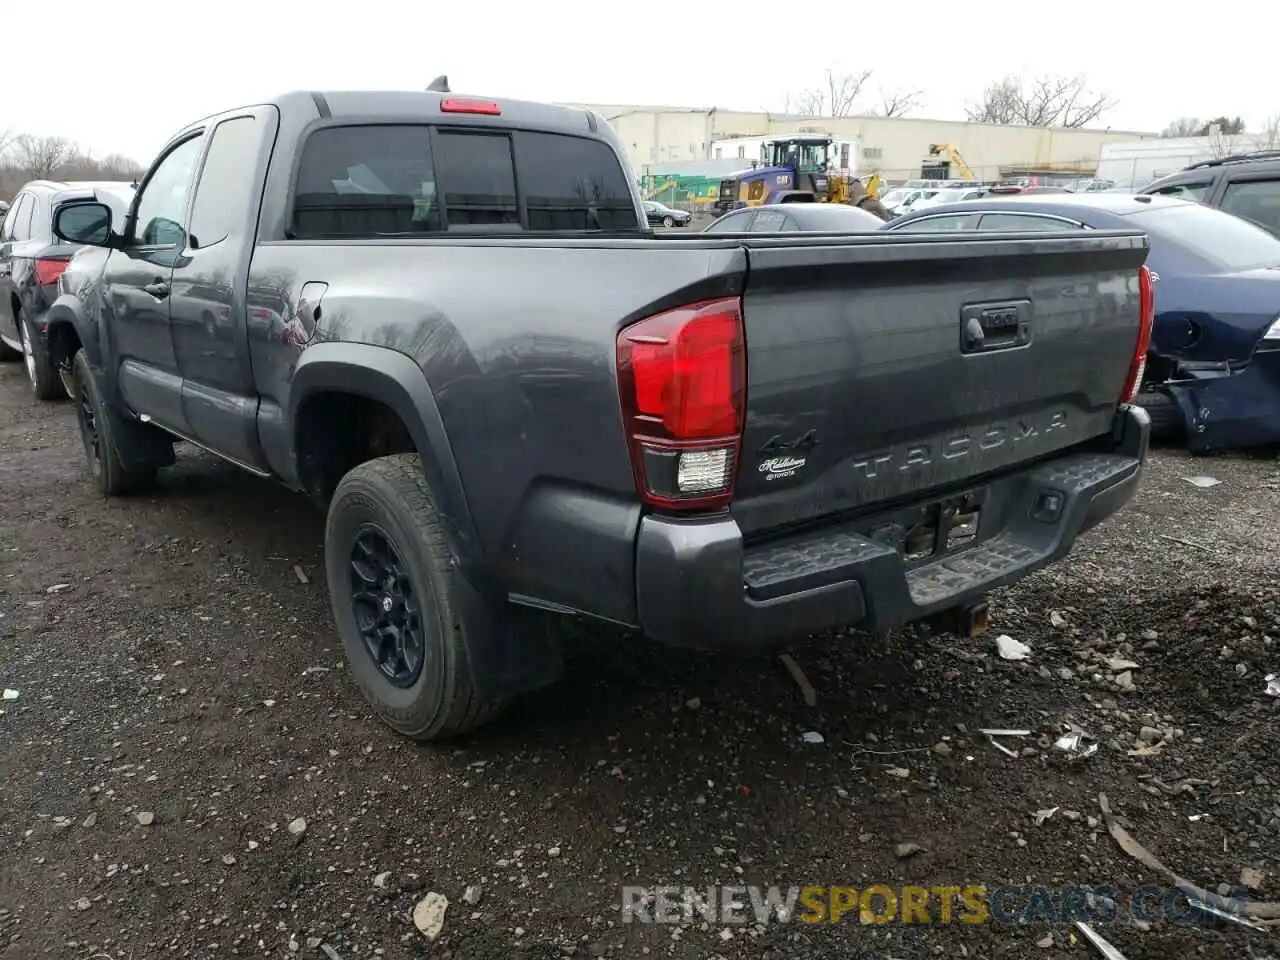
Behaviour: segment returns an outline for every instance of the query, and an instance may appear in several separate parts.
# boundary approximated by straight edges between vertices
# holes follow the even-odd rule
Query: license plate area
[[[953,554],[978,542],[984,514],[985,491],[980,490],[958,494],[877,517],[870,521],[862,532],[869,538],[897,550],[907,567],[911,568]]]

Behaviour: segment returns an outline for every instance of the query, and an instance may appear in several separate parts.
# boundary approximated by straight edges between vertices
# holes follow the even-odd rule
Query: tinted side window
[[[632,195],[618,158],[605,143],[573,136],[536,133],[520,133],[516,141],[520,189],[525,198],[529,230],[636,229],[639,225]],[[450,220],[453,221],[452,201],[448,201]],[[442,134],[441,139],[453,135]]]
[[[237,225],[243,224],[253,187],[253,174],[260,141],[261,121],[253,117],[238,117],[221,122],[214,130],[197,187],[189,231],[200,247],[208,247],[226,238]]]
[[[1227,186],[1221,206],[1223,211],[1245,218],[1265,227],[1273,232],[1280,233],[1280,180],[1250,180],[1231,183]]]
[[[743,214],[735,215],[731,214],[723,216],[710,225],[704,232],[715,233],[745,232],[749,230],[752,219],[757,214],[753,211]]]
[[[487,225],[520,224],[520,215],[516,196],[514,167],[510,137],[504,134],[440,131],[435,140],[435,164],[450,225]]]
[[[987,213],[982,216],[978,229],[987,232],[1059,232],[1074,229],[1079,229],[1079,225],[1050,217],[1021,214]]]
[[[29,227],[34,204],[34,200],[30,194],[21,194],[15,201],[9,217],[6,218],[7,232],[6,239],[17,241],[26,240],[29,236]]]
[[[441,224],[428,126],[355,126],[323,128],[312,133],[305,142],[296,181],[291,236],[302,238],[366,237],[440,231]]]
[[[972,215],[967,213],[959,215],[932,217],[911,221],[898,227],[893,228],[894,232],[923,233],[946,232],[963,230],[967,228],[972,228]]]
[[[182,143],[165,156],[144,186],[137,204],[133,235],[137,243],[146,246],[175,247],[185,244],[184,224],[193,177],[203,138],[198,136]]]
[[[788,219],[786,215],[779,211],[759,211],[756,216],[751,226],[751,232],[778,232],[784,229]]]
[[[1203,201],[1209,193],[1213,184],[1212,180],[1203,180],[1205,181],[1184,182],[1167,186],[1150,192],[1155,194],[1175,197],[1181,199],[1197,201]]]

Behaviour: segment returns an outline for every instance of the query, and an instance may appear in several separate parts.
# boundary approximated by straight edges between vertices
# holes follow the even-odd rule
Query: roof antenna
[[[447,75],[439,75],[426,87],[426,91],[430,92],[451,93],[448,81]]]

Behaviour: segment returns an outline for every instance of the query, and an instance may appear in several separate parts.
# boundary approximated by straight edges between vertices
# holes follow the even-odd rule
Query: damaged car
[[[941,231],[1030,232],[1059,231],[1070,225],[1083,229],[1141,228],[1150,240],[1149,264],[1156,276],[1156,320],[1139,402],[1151,415],[1153,438],[1183,441],[1191,453],[1280,444],[1280,238],[1246,220],[1196,202],[1161,196],[1088,193],[999,197],[932,208],[885,224],[886,231],[929,233]]]

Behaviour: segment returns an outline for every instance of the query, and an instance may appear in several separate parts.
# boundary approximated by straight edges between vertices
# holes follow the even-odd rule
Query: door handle
[[[169,295],[170,289],[169,284],[162,280],[157,280],[144,286],[142,289],[149,294],[158,299],[163,299]]]

